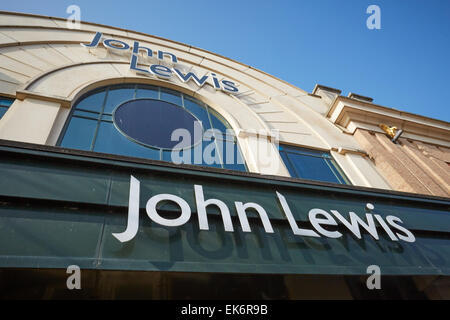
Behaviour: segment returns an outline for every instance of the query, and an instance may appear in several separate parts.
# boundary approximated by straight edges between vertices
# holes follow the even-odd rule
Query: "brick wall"
[[[395,145],[386,135],[381,133],[375,133],[360,129],[357,129],[354,135],[361,146],[371,157],[379,171],[385,178],[394,190],[424,194],[446,197],[450,197],[450,148],[439,147],[421,142],[400,138]]]

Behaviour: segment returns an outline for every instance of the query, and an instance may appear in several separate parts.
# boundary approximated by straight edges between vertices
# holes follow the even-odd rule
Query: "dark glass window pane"
[[[172,162],[172,150],[163,150],[162,153],[162,159],[163,161]],[[180,151],[182,152],[181,155],[182,155],[184,151]],[[176,152],[178,151],[174,151],[174,153]]]
[[[243,159],[242,153],[238,145],[236,144],[235,143],[236,153],[236,157],[238,162],[237,163],[234,167],[233,169],[236,170],[243,171],[247,171],[247,166],[246,168],[244,157]]]
[[[0,105],[0,118],[2,118],[4,114],[5,114],[8,109],[7,107],[1,107]]]
[[[171,154],[171,149],[175,147],[180,148],[181,139],[177,141],[171,141],[171,136],[175,129],[187,129],[190,135],[187,139],[183,139],[183,149],[196,143],[200,148],[189,148],[186,152],[192,156],[185,163],[217,167],[224,167],[235,170],[246,170],[245,164],[237,163],[236,158],[242,156],[237,146],[235,136],[229,138],[234,154],[232,163],[222,164],[227,154],[226,150],[219,148],[225,145],[227,136],[221,135],[217,141],[201,141],[203,135],[194,133],[194,123],[200,119],[204,130],[211,129],[211,121],[215,128],[223,132],[229,125],[218,113],[211,109],[209,114],[206,105],[196,99],[170,89],[156,87],[148,85],[121,84],[102,88],[97,90],[81,99],[77,104],[60,145],[64,147],[87,150],[91,150],[91,145],[95,138],[95,144],[93,151],[159,160],[161,156],[165,161],[172,161]],[[207,164],[203,151],[209,146],[216,146],[213,157],[218,159],[217,163]],[[200,159],[196,162],[195,153],[200,149]],[[116,110],[113,120],[112,112]],[[163,153],[160,148],[166,149]]]
[[[223,143],[223,164],[225,169],[244,171],[246,171],[246,167],[245,166],[239,149],[236,143],[225,141]]]
[[[211,116],[211,120],[213,128],[217,129],[224,133],[226,132],[227,126],[228,124],[226,120],[219,114],[214,110],[213,109],[208,107],[208,110]]]
[[[295,153],[303,155],[308,155],[312,156],[323,157],[331,159],[331,155],[327,152],[321,151],[320,150],[308,149],[298,147],[286,146],[287,145],[283,146],[279,146],[280,151],[285,151],[289,153]]]
[[[138,86],[137,89],[136,94],[136,98],[147,98],[158,99],[158,89],[157,87],[143,86]]]
[[[127,85],[129,86],[122,86],[117,88],[113,88],[109,89],[105,106],[103,113],[111,114],[115,108],[124,102],[128,101],[129,100],[133,100],[135,91],[134,86]]]
[[[291,164],[295,167],[295,172],[300,178],[314,180],[330,182],[335,183],[342,183],[336,176],[324,158],[295,154],[297,153],[288,153],[287,155]]]
[[[205,108],[201,106],[191,98],[184,95],[184,107],[198,118],[202,123],[203,129],[206,130],[211,128],[211,126],[209,120],[208,114]]]
[[[171,140],[172,134],[176,129],[183,129],[187,130],[189,134],[188,141],[183,140],[184,145],[181,147],[186,147],[193,144],[193,139],[202,137],[194,137],[194,123],[196,120],[192,115],[182,108],[163,101],[148,99],[142,99],[128,102],[120,106],[116,111],[114,115],[114,121],[118,128],[125,134],[137,141],[146,145],[161,148],[171,149],[178,146],[180,142]]]
[[[2,106],[9,107],[14,101],[14,99],[0,97],[0,106]]]
[[[161,89],[161,95],[160,99],[164,101],[172,103],[178,105],[178,106],[182,106],[181,94],[177,92],[171,90],[165,89]]]
[[[86,150],[90,150],[97,124],[97,120],[91,120],[80,118],[73,116],[64,136],[61,146],[76,149]]]
[[[280,151],[280,154],[285,165],[289,172],[292,177],[300,177],[298,173],[296,172],[294,168],[291,164],[288,158],[288,154],[286,152],[282,151]],[[281,146],[280,147],[281,149]]]
[[[150,159],[154,159],[159,160],[159,150],[154,149],[146,147],[132,141],[127,138],[116,129],[113,123],[105,122],[101,122],[100,125],[94,148],[94,151],[106,153],[123,155],[133,157],[140,157]]]
[[[105,94],[105,90],[102,90],[102,91],[92,94],[82,99],[76,106],[77,109],[84,109],[86,110],[100,112],[104,102]]]
[[[350,182],[334,160],[329,152],[284,145],[279,145],[280,155],[281,156],[291,176],[296,177],[313,180],[323,181],[344,184],[350,184]]]

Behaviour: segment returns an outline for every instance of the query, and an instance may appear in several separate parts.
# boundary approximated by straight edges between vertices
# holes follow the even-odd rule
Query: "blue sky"
[[[68,18],[66,8],[73,3],[81,7],[81,20],[124,28],[159,36],[192,45],[220,54],[257,68],[280,78],[310,92],[317,83],[341,89],[343,95],[353,92],[374,98],[374,103],[450,122],[449,82],[450,66],[450,0],[370,0],[315,0],[275,1],[231,0],[217,1],[179,0],[165,1],[161,0],[91,1],[45,1],[15,0],[1,3],[0,10],[23,12]],[[381,30],[369,30],[366,26],[367,15],[366,10],[373,3],[381,8]]]

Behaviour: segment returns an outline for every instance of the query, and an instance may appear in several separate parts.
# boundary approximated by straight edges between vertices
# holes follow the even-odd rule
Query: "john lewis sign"
[[[170,68],[160,64],[151,64],[148,68],[140,67],[138,65],[138,56],[140,52],[143,52],[145,57],[152,57],[155,52],[157,59],[162,61],[164,58],[168,58],[173,63],[178,63],[178,58],[172,53],[159,50],[154,52],[152,49],[148,47],[141,46],[138,41],[134,41],[132,47],[127,43],[123,41],[114,39],[102,39],[102,33],[98,31],[89,44],[80,43],[83,46],[89,48],[96,48],[101,42],[105,48],[121,52],[127,52],[131,50],[130,69],[140,74],[157,77],[165,80],[169,80],[175,76],[183,83],[192,82],[201,87],[208,82],[217,90],[220,90],[228,93],[235,94],[239,91],[235,83],[226,79],[220,80],[216,74],[212,72],[201,77],[197,76],[194,72],[183,72],[178,68],[174,67]]]
[[[319,274],[366,275],[367,265],[378,264],[385,275],[450,275],[450,203],[448,199],[374,189],[309,182],[299,180],[166,164],[150,161],[134,161],[115,156],[100,158],[72,150],[26,145],[10,141],[1,141],[0,182],[0,195],[4,200],[0,210],[0,268],[63,268],[75,264],[87,269],[260,274]],[[320,227],[338,237],[331,239]],[[413,231],[413,236],[394,225]],[[165,195],[172,195],[174,200],[164,201]],[[224,230],[224,218],[228,231]]]
[[[392,241],[415,242],[415,236],[409,230],[402,226],[403,221],[399,218],[390,214],[384,218],[379,215],[365,212],[365,219],[360,218],[355,212],[351,211],[347,215],[336,210],[327,211],[320,208],[309,208],[308,218],[313,229],[299,228],[286,199],[281,193],[276,192],[276,197],[289,224],[295,236],[314,237],[340,238],[344,235],[338,230],[338,223],[344,226],[358,239],[362,238],[361,233],[362,229],[369,233],[374,239],[379,240],[378,230],[383,230]],[[169,227],[179,227],[187,223],[191,217],[191,208],[185,199],[172,194],[158,194],[153,196],[146,202],[146,211],[149,218],[158,224]],[[229,207],[222,201],[218,199],[205,199],[202,185],[193,185],[199,226],[200,230],[209,230],[207,208],[214,205],[219,209],[223,222],[225,231],[230,232],[234,231]],[[112,233],[120,242],[126,242],[132,240],[138,232],[139,224],[139,217],[140,181],[131,175],[130,182],[127,227],[123,233]],[[247,216],[247,210],[251,209],[257,212],[266,233],[274,233],[272,226],[267,213],[263,207],[256,203],[250,202],[246,203],[235,201],[235,209],[243,232],[252,232]],[[158,204],[164,201],[174,202],[181,210],[179,217],[172,219],[165,218],[158,213]],[[365,206],[368,211],[374,210],[374,206],[369,203]],[[382,227],[377,230],[375,220]]]

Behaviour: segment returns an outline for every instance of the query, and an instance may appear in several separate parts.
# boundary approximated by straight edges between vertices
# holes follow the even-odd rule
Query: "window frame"
[[[194,113],[185,106],[186,99],[204,109],[208,119],[208,126],[202,123],[202,131],[207,130],[206,128],[217,129],[213,125],[212,120],[212,116],[216,117],[224,126],[227,129],[233,130],[231,126],[225,118],[217,111],[205,103],[191,96],[179,91],[159,85],[139,83],[123,83],[119,84],[112,84],[95,88],[87,92],[77,99],[73,105],[56,142],[56,146],[61,147],[64,139],[68,131],[69,126],[73,117],[78,118],[97,121],[96,126],[89,149],[90,150],[82,149],[81,150],[92,152],[100,152],[94,150],[95,148],[100,126],[102,122],[107,122],[112,124],[118,132],[131,142],[153,150],[159,151],[159,159],[154,159],[167,162],[164,158],[164,151],[174,149],[166,149],[143,144],[131,138],[120,130],[115,124],[113,120],[114,111],[121,105],[132,100],[143,99],[150,99],[163,101],[174,105],[183,109],[191,114],[196,119],[200,120]],[[131,86],[134,91],[130,99],[123,101],[116,105],[111,113],[104,113],[108,99],[110,90],[122,87],[126,87]],[[226,168],[223,157],[224,150],[220,150],[217,139],[229,140],[224,134],[224,138],[215,136],[212,138],[219,153],[220,164],[213,165],[203,164],[198,166],[217,167],[229,170],[235,170],[248,172],[248,167],[240,147],[236,135],[233,141],[235,150],[239,155],[235,155],[236,158],[240,157],[242,161],[243,170]],[[99,112],[80,108],[78,108],[78,104],[89,96],[100,92],[104,92],[103,100]],[[175,92],[180,95],[181,105],[168,101],[162,99],[162,91]],[[157,91],[157,98],[137,97],[139,89],[144,90],[149,89]],[[104,119],[105,116],[112,119]],[[218,118],[216,114],[221,115]],[[136,157],[131,154],[130,157]]]
[[[307,180],[324,182],[329,183],[337,183],[323,180],[305,178],[300,175],[296,166],[293,161],[289,156],[289,154],[294,154],[298,155],[323,159],[326,165],[327,165],[331,172],[338,182],[338,184],[348,185],[352,185],[350,181],[345,173],[340,167],[329,151],[320,150],[301,147],[285,144],[279,144],[279,150],[280,156],[289,173],[291,177],[296,178]]]

